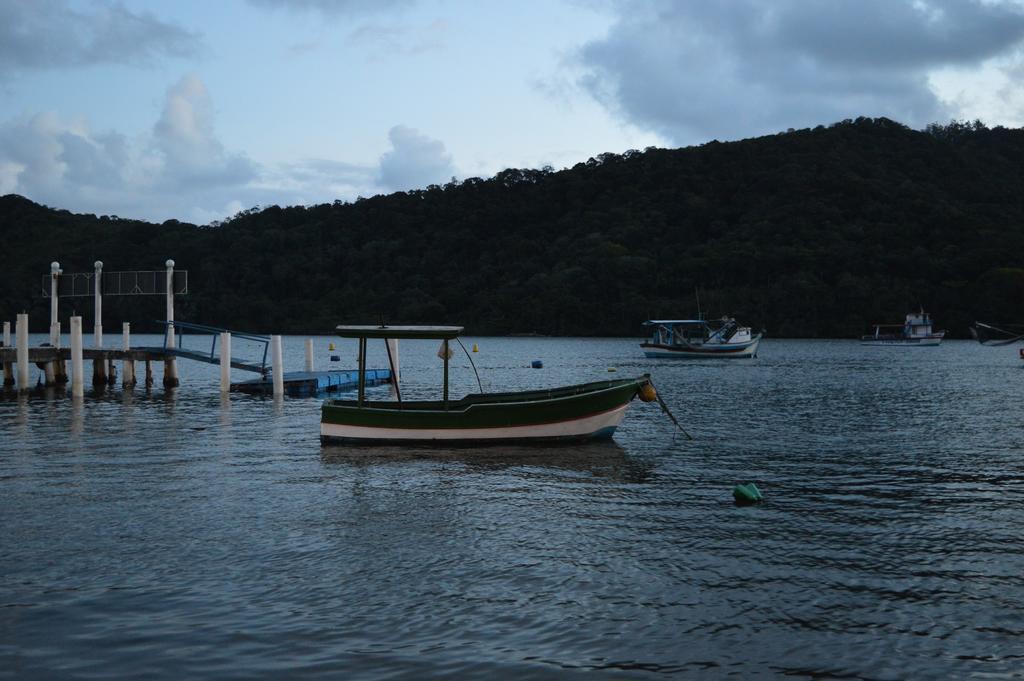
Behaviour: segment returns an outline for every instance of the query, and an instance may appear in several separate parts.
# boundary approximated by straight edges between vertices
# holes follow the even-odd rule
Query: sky
[[[162,222],[171,219],[206,224],[254,207],[344,201],[476,177],[487,178],[506,168],[566,168],[602,153],[740,139],[867,116],[891,118],[914,128],[963,119],[1010,127],[1024,126],[1024,0],[400,0],[0,0],[0,194],[17,193],[54,208]]]

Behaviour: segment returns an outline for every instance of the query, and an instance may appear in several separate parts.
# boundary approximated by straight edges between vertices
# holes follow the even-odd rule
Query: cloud
[[[358,193],[374,187],[380,170],[377,166],[363,165],[327,159],[310,159],[303,162],[286,164],[281,166],[282,173],[279,184],[287,186],[292,184],[297,191],[301,187],[316,187],[331,188],[335,196],[354,196]]]
[[[200,186],[244,184],[256,176],[255,166],[242,154],[227,154],[215,135],[213,125],[213,109],[209,94],[202,80],[193,75],[183,78],[168,90],[162,116],[154,127],[153,136],[155,144],[164,156],[163,175],[169,183],[178,186]]]
[[[414,5],[416,0],[248,0],[252,6],[276,9],[284,9],[297,12],[314,11],[326,16],[355,15],[362,15],[388,11],[392,9],[408,7]]]
[[[57,207],[117,214],[123,208],[131,207],[132,195],[126,192],[120,197],[117,188],[124,186],[126,168],[138,161],[128,158],[127,140],[117,134],[95,135],[83,124],[61,120],[56,114],[44,112],[5,123],[0,128],[0,168],[6,168],[2,182],[4,193],[18,193]],[[108,203],[106,209],[98,210],[99,203]]]
[[[386,188],[397,191],[424,187],[430,184],[445,182],[456,174],[451,155],[447,153],[443,143],[426,136],[414,129],[399,125],[391,128],[388,135],[393,149],[383,154],[380,159],[380,183]]]
[[[417,55],[444,50],[447,46],[448,24],[441,20],[436,20],[426,25],[418,27],[410,26],[370,24],[361,26],[349,33],[349,40],[351,44],[373,48],[376,59],[382,59],[396,55]]]
[[[929,72],[944,67],[971,68],[1017,49],[1024,37],[1024,10],[1020,5],[982,0],[861,0],[857,3],[793,0],[737,0],[730,2],[621,0],[612,4],[618,17],[606,36],[581,46],[574,61],[582,71],[576,83],[603,105],[628,122],[653,131],[678,144],[716,138],[731,139],[859,116],[888,116],[918,126],[956,114],[929,86]]]
[[[101,64],[147,65],[162,57],[188,57],[197,54],[201,47],[201,40],[197,35],[158,18],[150,12],[132,12],[119,3],[104,3],[85,11],[74,10],[66,0],[27,0],[0,3],[0,76],[22,71],[87,66]]]
[[[260,171],[245,155],[226,152],[214,132],[210,96],[201,80],[194,76],[187,76],[168,89],[163,113],[151,133],[132,138],[116,132],[96,132],[85,122],[64,120],[52,112],[44,112],[0,124],[0,188],[6,193],[19,193],[48,205],[73,210],[163,221],[168,218],[191,219],[235,202],[258,201],[267,195],[254,185]]]
[[[133,137],[114,131],[94,131],[85,120],[64,120],[55,113],[43,112],[0,123],[0,194],[17,193],[44,204],[77,212],[145,219],[159,223],[170,218],[204,223],[229,217],[245,207],[308,204],[354,199],[393,190],[420,188],[450,179],[457,172],[443,143],[404,126],[394,126],[389,133],[391,149],[381,156],[378,163],[360,164],[328,159],[312,159],[271,166],[259,165],[242,153],[227,151],[216,135],[212,99],[202,79],[190,74],[168,88],[162,112],[151,130]]]

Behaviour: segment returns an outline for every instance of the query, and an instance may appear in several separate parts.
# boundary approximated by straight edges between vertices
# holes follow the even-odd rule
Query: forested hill
[[[49,209],[12,194],[0,199],[0,235],[4,256],[0,279],[0,315],[7,320],[23,309],[33,313],[34,328],[46,328],[49,304],[37,296],[50,260],[59,260],[66,272],[91,271],[93,260],[104,260],[107,269],[159,269],[169,256],[190,273],[190,295],[179,302],[179,319],[260,332],[329,331],[338,323],[373,323],[382,316],[391,323],[459,323],[472,334],[639,335],[644,318],[694,316],[697,288],[706,315],[732,314],[774,336],[849,337],[865,333],[872,322],[901,322],[906,312],[924,306],[942,327],[961,337],[972,320],[1024,321],[1024,131],[955,123],[918,132],[886,119],[860,120],[736,142],[601,155],[564,171],[508,169],[487,180],[476,178],[427,189],[309,207],[252,209],[221,224],[198,226],[170,221],[161,225]],[[161,319],[160,299],[105,299],[107,322]],[[62,301],[62,318],[74,307],[90,315],[91,299]]]

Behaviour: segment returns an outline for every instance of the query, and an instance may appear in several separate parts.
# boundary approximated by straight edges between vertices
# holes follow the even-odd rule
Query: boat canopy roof
[[[339,336],[346,338],[401,339],[453,339],[462,334],[464,328],[460,326],[393,326],[371,325],[340,325],[335,328]]]
[[[642,323],[645,326],[651,326],[660,325],[664,326],[681,325],[703,325],[707,323],[706,320],[700,319],[686,319],[682,320],[648,320]]]

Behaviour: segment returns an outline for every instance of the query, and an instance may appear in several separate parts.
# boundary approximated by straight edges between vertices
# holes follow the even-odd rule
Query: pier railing
[[[257,372],[265,375],[268,371],[267,358],[270,342],[270,337],[199,324],[176,321],[172,322],[160,321],[165,327],[163,350],[169,354],[213,364],[220,363],[217,347],[217,343],[221,333],[226,332],[230,333],[232,338],[247,340],[262,345],[262,356],[259,363],[232,359],[230,365],[235,368]],[[185,334],[177,333],[178,329],[196,332],[200,335],[210,334],[212,338],[209,352],[183,348],[186,336],[196,334]],[[173,326],[175,330],[175,347],[169,347],[168,331]]]

